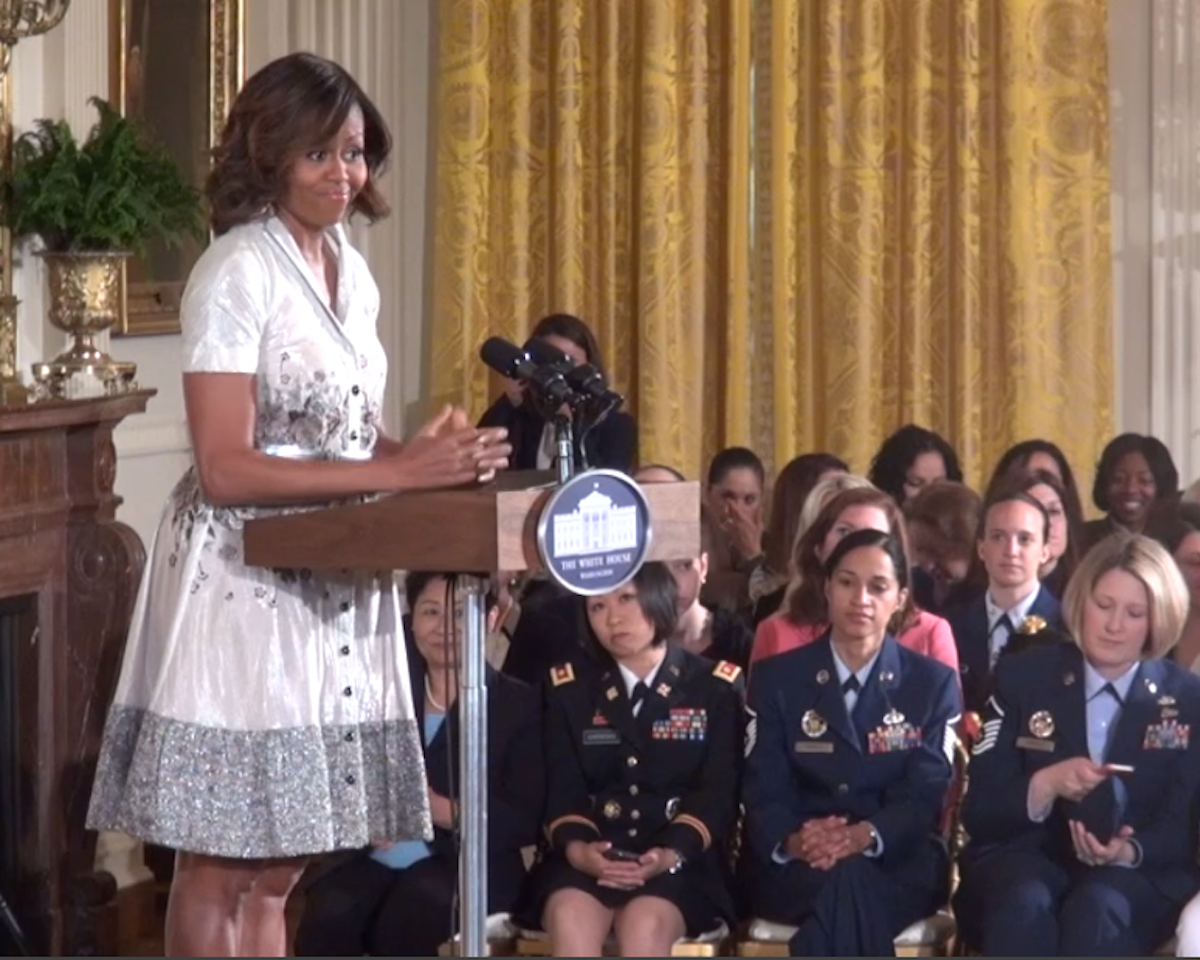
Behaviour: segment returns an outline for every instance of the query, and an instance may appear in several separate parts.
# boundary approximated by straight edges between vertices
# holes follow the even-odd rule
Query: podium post
[[[462,842],[459,877],[462,955],[466,957],[487,957],[486,925],[488,897],[487,843],[488,811],[486,764],[488,753],[486,663],[486,582],[475,576],[459,577],[458,588],[465,596],[465,647],[460,677],[459,710],[460,722],[459,777],[461,801],[458,805]]]
[[[248,565],[285,569],[382,571],[405,570],[459,572],[546,571],[540,540],[555,539],[547,512],[561,511],[575,549],[552,574],[561,581],[565,570],[593,571],[588,549],[577,538],[595,534],[598,502],[581,488],[565,500],[552,472],[511,472],[485,487],[398,494],[360,503],[248,520],[244,528],[245,561]],[[460,677],[460,787],[459,822],[463,840],[460,876],[460,944],[463,957],[487,956],[487,799],[486,582],[480,576],[460,576],[458,582],[465,599],[465,640]],[[696,482],[648,484],[637,498],[653,529],[645,556],[632,561],[685,559],[699,553],[700,488]],[[620,529],[605,543],[618,545],[629,516],[620,509],[610,518]],[[623,549],[602,549],[603,564],[619,564]],[[590,471],[574,476],[572,483],[589,482],[604,471]]]

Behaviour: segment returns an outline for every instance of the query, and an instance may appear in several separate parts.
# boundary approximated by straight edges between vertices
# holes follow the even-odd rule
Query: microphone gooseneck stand
[[[464,598],[465,638],[459,697],[461,736],[459,756],[459,778],[460,790],[459,821],[462,838],[459,873],[461,916],[461,955],[465,957],[484,957],[488,955],[486,932],[488,901],[487,840],[488,833],[487,760],[488,746],[486,668],[486,582],[482,577],[462,575],[457,578],[457,588]]]

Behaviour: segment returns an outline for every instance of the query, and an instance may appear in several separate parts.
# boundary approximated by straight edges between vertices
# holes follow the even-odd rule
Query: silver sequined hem
[[[307,727],[254,732],[222,730],[169,719],[144,710],[114,705],[107,720],[87,822],[90,829],[119,831],[161,846],[208,855],[242,859],[290,857],[363,847],[376,840],[430,839],[432,833],[422,755],[415,721],[390,721],[346,727]]]

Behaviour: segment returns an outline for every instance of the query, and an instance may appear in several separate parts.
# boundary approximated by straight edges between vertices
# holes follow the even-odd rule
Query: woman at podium
[[[742,747],[741,669],[727,662],[714,663],[667,642],[676,622],[677,587],[662,563],[646,563],[630,583],[607,594],[582,600],[596,656],[558,665],[550,671],[544,727],[547,777],[546,846],[531,878],[533,923],[542,922],[554,956],[600,956],[606,939],[613,935],[620,956],[670,956],[673,943],[685,936],[696,937],[733,918],[733,905],[727,884],[728,840],[734,828]]]
[[[231,108],[207,187],[214,241],[195,265],[182,301],[183,388],[195,462],[172,492],[151,544],[115,697],[106,725],[88,819],[90,828],[121,831],[178,851],[167,917],[166,952],[174,956],[286,956],[284,905],[310,854],[364,847],[376,839],[426,840],[432,837],[428,793],[402,638],[400,598],[391,576],[250,568],[243,561],[242,524],[253,517],[353,501],[370,494],[469,483],[507,465],[503,431],[479,431],[449,409],[404,444],[386,435],[381,417],[387,360],[375,331],[380,296],[363,258],[349,244],[342,223],[355,213],[372,222],[389,212],[375,180],[390,151],[390,135],[378,110],[345,69],[313,54],[294,54],[270,63],[247,81]]]
[[[507,430],[513,448],[512,467],[519,470],[554,470],[557,457],[554,425],[542,416],[529,401],[524,382],[509,380],[502,395],[492,404],[479,421],[479,427],[501,427]],[[637,427],[632,415],[615,409],[592,427],[585,407],[574,427],[576,467],[607,468],[630,472],[637,457]],[[539,338],[571,359],[576,365],[589,364],[607,379],[598,343],[593,333],[584,321],[570,314],[552,314],[541,319],[533,329],[530,339]]]

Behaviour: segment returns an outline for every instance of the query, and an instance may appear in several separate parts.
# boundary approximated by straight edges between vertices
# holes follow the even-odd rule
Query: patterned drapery
[[[715,449],[734,442],[748,444],[777,464],[805,450],[829,449],[864,470],[881,438],[906,420],[937,428],[958,446],[976,483],[1007,444],[1036,435],[1059,441],[1085,478],[1112,427],[1106,1],[1083,0],[443,0],[440,27],[432,367],[434,399],[462,402],[478,414],[498,385],[482,376],[475,350],[489,334],[521,339],[540,316],[557,310],[578,313],[597,329],[608,364],[641,424],[641,459],[672,463],[696,477]]]

